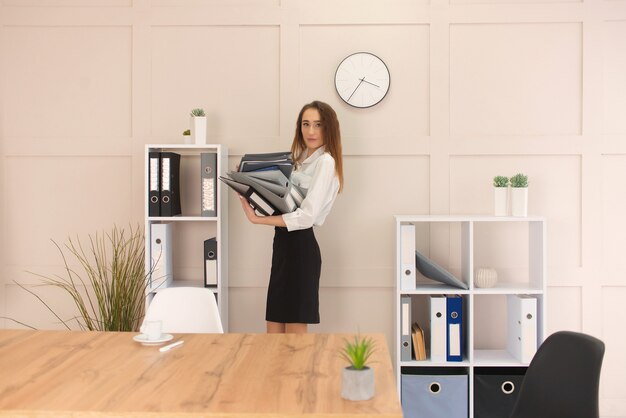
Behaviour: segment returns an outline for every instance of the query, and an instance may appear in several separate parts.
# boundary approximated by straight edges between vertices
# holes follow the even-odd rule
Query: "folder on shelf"
[[[437,281],[444,284],[463,289],[469,289],[469,286],[433,261],[416,250],[415,253],[415,259],[416,269],[426,278]]]
[[[211,238],[204,241],[204,283],[205,287],[213,286],[217,286],[217,242],[216,238]]]
[[[422,329],[417,322],[414,322],[412,326],[412,336],[413,348],[415,360],[426,360],[426,355],[425,344],[424,333]]]
[[[217,216],[217,153],[201,153],[201,216],[212,217]]]
[[[401,361],[412,361],[411,333],[411,296],[401,296]]]
[[[433,295],[429,297],[430,319],[430,359],[434,362],[446,362],[446,351],[447,343],[446,328],[447,300],[445,296],[441,295]]]
[[[277,210],[266,200],[252,187],[248,185],[234,181],[234,180],[220,176],[219,179],[247,200],[259,215],[266,216],[273,215]]]
[[[507,340],[507,348],[510,353],[522,363],[527,364],[531,361],[537,349],[537,299],[528,295],[507,295],[508,315]]]
[[[160,207],[161,195],[160,177],[161,161],[160,152],[149,152],[148,169],[149,203],[148,201],[149,210],[148,215],[152,217],[156,217],[161,215]]]
[[[455,295],[457,296],[448,296],[446,299],[447,314],[446,321],[446,337],[447,341],[446,358],[447,361],[458,362],[462,361],[462,338],[463,308],[462,310],[463,300],[461,296]]]
[[[400,226],[400,235],[401,277],[401,290],[411,290],[416,288],[415,243],[415,224],[404,224]]]
[[[169,217],[181,214],[180,185],[180,155],[172,152],[161,152],[161,216]]]
[[[168,287],[173,279],[173,263],[172,259],[173,253],[172,233],[173,223],[155,223],[150,225],[150,265],[151,271],[149,289],[152,290],[163,287]]]

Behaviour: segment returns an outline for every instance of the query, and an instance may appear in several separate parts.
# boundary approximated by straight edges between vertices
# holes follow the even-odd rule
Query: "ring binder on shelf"
[[[201,153],[201,216],[212,217],[218,216],[217,215],[217,153]]]
[[[172,152],[161,152],[161,215],[166,217],[180,215],[181,213],[180,188],[180,155]]]
[[[160,211],[161,203],[161,161],[160,152],[149,152],[149,175],[148,179],[149,183],[149,216],[156,217],[161,215],[161,209]]]
[[[204,283],[205,287],[212,286],[217,286],[217,242],[216,238],[212,238],[204,241]]]

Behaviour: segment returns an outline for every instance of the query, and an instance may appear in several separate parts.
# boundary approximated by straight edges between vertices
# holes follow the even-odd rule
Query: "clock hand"
[[[347,100],[348,101],[349,101],[356,91],[361,84],[363,83],[364,79],[360,79],[360,82],[356,87],[352,93]]]
[[[381,87],[377,85],[366,80],[365,79],[365,78],[360,79],[364,82],[374,86],[378,88],[379,88]]]

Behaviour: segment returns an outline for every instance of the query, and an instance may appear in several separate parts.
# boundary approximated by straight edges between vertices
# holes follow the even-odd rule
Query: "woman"
[[[337,195],[343,188],[342,151],[339,124],[335,111],[326,103],[315,101],[304,106],[299,114],[291,150],[295,167],[290,181],[308,191],[298,210],[287,214],[270,216],[257,216],[253,208],[244,198],[240,197],[246,217],[254,224],[275,226],[271,272],[268,290],[266,310],[267,333],[307,333],[308,325],[319,323],[319,281],[321,269],[321,254],[313,232],[313,227],[322,225],[331,209]]]

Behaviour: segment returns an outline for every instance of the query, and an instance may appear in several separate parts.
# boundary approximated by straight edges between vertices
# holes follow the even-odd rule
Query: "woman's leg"
[[[285,333],[285,325],[287,324],[268,321],[267,322],[267,333]]]
[[[288,323],[283,325],[285,325],[285,333],[293,333],[300,334],[307,333],[308,331],[308,325],[304,323]]]

